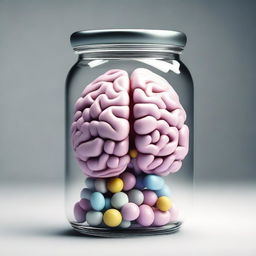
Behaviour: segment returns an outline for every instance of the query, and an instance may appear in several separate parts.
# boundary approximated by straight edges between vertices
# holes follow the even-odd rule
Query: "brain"
[[[178,171],[182,165],[182,161],[188,153],[188,144],[189,132],[188,127],[184,123],[186,119],[186,114],[180,103],[178,95],[169,83],[163,78],[147,69],[140,68],[133,71],[130,76],[123,70],[111,70],[100,76],[86,87],[77,101],[75,105],[75,112],[71,130],[72,134],[72,144],[78,163],[84,174],[93,177],[110,177],[119,175],[128,168],[132,168],[138,173],[142,172],[163,175]],[[135,151],[135,155],[130,153]]]

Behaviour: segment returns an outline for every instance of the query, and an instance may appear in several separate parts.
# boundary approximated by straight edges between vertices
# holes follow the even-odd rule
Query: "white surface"
[[[170,235],[150,237],[138,237],[121,239],[108,239],[79,236],[74,232],[66,221],[64,213],[64,207],[63,188],[49,185],[19,186],[15,184],[1,186],[0,191],[1,206],[0,211],[0,256],[17,255],[111,255],[141,255],[145,256],[158,255],[226,255],[256,255],[256,193],[255,184],[244,184],[226,185],[214,184],[197,187],[194,198],[194,204],[195,214],[193,222],[185,223],[180,232]]]

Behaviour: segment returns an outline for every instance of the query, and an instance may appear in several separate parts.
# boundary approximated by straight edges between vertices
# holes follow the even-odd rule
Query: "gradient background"
[[[203,187],[210,182],[214,192],[209,192],[213,201],[220,201],[213,194],[218,192],[220,197],[227,195],[225,188],[229,185],[228,194],[237,197],[223,199],[223,205],[234,203],[234,212],[239,212],[236,207],[237,203],[241,212],[240,218],[235,218],[231,225],[237,220],[246,219],[245,215],[255,209],[241,210],[241,204],[249,198],[255,199],[255,189],[256,171],[255,166],[256,138],[255,134],[256,128],[255,101],[256,91],[255,52],[256,38],[256,1],[177,1],[157,0],[59,1],[0,1],[0,115],[1,119],[0,132],[0,184],[2,188],[1,197],[4,202],[9,203],[22,195],[27,204],[32,203],[26,199],[29,195],[38,193],[39,184],[43,191],[48,193],[49,197],[62,198],[62,192],[51,192],[43,185],[56,184],[63,185],[64,165],[64,85],[67,72],[76,60],[69,42],[69,37],[72,32],[79,30],[111,28],[132,28],[175,29],[185,32],[188,38],[188,43],[181,58],[193,75],[195,89],[195,181]],[[245,255],[255,254],[255,246],[247,244],[246,248],[251,248]],[[22,187],[20,191],[11,193],[14,197],[6,196],[7,191]],[[11,244],[13,234],[19,234],[20,229],[14,229],[8,240]],[[12,221],[8,211],[4,209],[6,216],[5,222]],[[244,234],[252,234],[247,229]],[[23,205],[22,209],[26,209],[28,205]],[[46,198],[41,194],[40,200]],[[226,214],[228,220],[232,215]],[[256,221],[248,221],[248,225]],[[216,229],[216,236],[220,235]],[[32,187],[30,190],[22,189]],[[24,217],[30,218],[24,213]],[[19,240],[21,245],[25,243]],[[251,186],[252,190],[246,189]],[[236,233],[238,229],[232,230]]]

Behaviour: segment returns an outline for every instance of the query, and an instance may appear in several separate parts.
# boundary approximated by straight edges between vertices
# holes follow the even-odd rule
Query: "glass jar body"
[[[66,212],[68,220],[73,227],[82,233],[97,236],[141,235],[161,234],[174,232],[179,229],[182,222],[190,216],[191,212],[193,173],[193,82],[189,71],[181,61],[178,54],[169,54],[158,56],[141,56],[134,52],[130,57],[126,54],[112,57],[111,55],[102,57],[99,52],[97,57],[91,57],[87,54],[80,54],[77,63],[71,68],[66,81],[66,91],[65,95],[66,111],[66,160],[65,164],[66,174]],[[125,183],[122,174],[105,175],[101,176],[88,175],[78,163],[74,139],[74,123],[79,117],[75,118],[77,102],[88,85],[92,88],[87,90],[87,94],[93,90],[92,82],[99,77],[114,70],[119,70],[126,72],[129,86],[127,94],[130,100],[128,105],[129,113],[126,119],[129,126],[128,140],[125,147],[128,145],[127,154],[131,162],[140,152],[138,143],[134,142],[137,135],[134,131],[135,118],[134,99],[134,89],[131,84],[134,70],[146,70],[166,80],[178,95],[179,101],[186,113],[185,123],[189,129],[189,145],[187,154],[182,161],[182,165],[177,172],[158,175],[158,173],[146,173],[139,168],[128,165],[122,173],[130,172],[135,178],[137,183],[129,190],[119,189],[111,191],[111,177],[120,178]],[[134,210],[138,216],[123,218],[122,200],[135,204],[136,199],[131,199],[130,190],[135,190],[145,195],[145,190],[157,196],[150,207],[152,211],[144,215],[153,213],[153,222],[143,217],[143,204],[148,206],[145,199],[137,203]],[[145,177],[152,174],[150,178],[159,177],[163,178],[167,192],[160,189],[149,189],[145,184]],[[119,211],[116,224],[109,224],[106,210],[111,215],[110,209]],[[167,214],[161,207],[161,200],[157,202],[161,196],[165,207],[166,203],[165,199],[171,199],[171,207]],[[112,197],[120,191],[128,197],[119,194],[121,199],[116,201]],[[102,136],[97,131],[92,139]],[[97,161],[104,149],[93,159]],[[150,144],[160,143],[159,138]],[[103,90],[97,97],[107,93]],[[91,96],[92,101],[97,101],[96,97]],[[103,136],[103,142],[110,139]],[[120,105],[113,102],[112,106]],[[157,88],[153,93],[159,93]],[[161,220],[156,221],[157,215]],[[84,160],[88,160],[88,153]],[[94,192],[94,199],[90,198]],[[97,205],[103,203],[105,207]],[[168,215],[167,222],[164,215]],[[153,102],[144,102],[144,105]],[[141,125],[146,127],[147,123]],[[111,213],[115,215],[116,211]]]

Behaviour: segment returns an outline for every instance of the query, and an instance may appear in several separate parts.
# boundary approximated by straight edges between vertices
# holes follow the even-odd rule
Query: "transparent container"
[[[180,55],[186,44],[186,36],[182,32],[162,30],[151,30],[126,29],[116,30],[79,31],[71,35],[71,44],[78,58],[67,76],[65,97],[66,105],[66,211],[68,220],[74,229],[84,234],[95,236],[110,237],[163,234],[176,232],[191,215],[193,174],[193,82],[189,71],[180,59]]]

